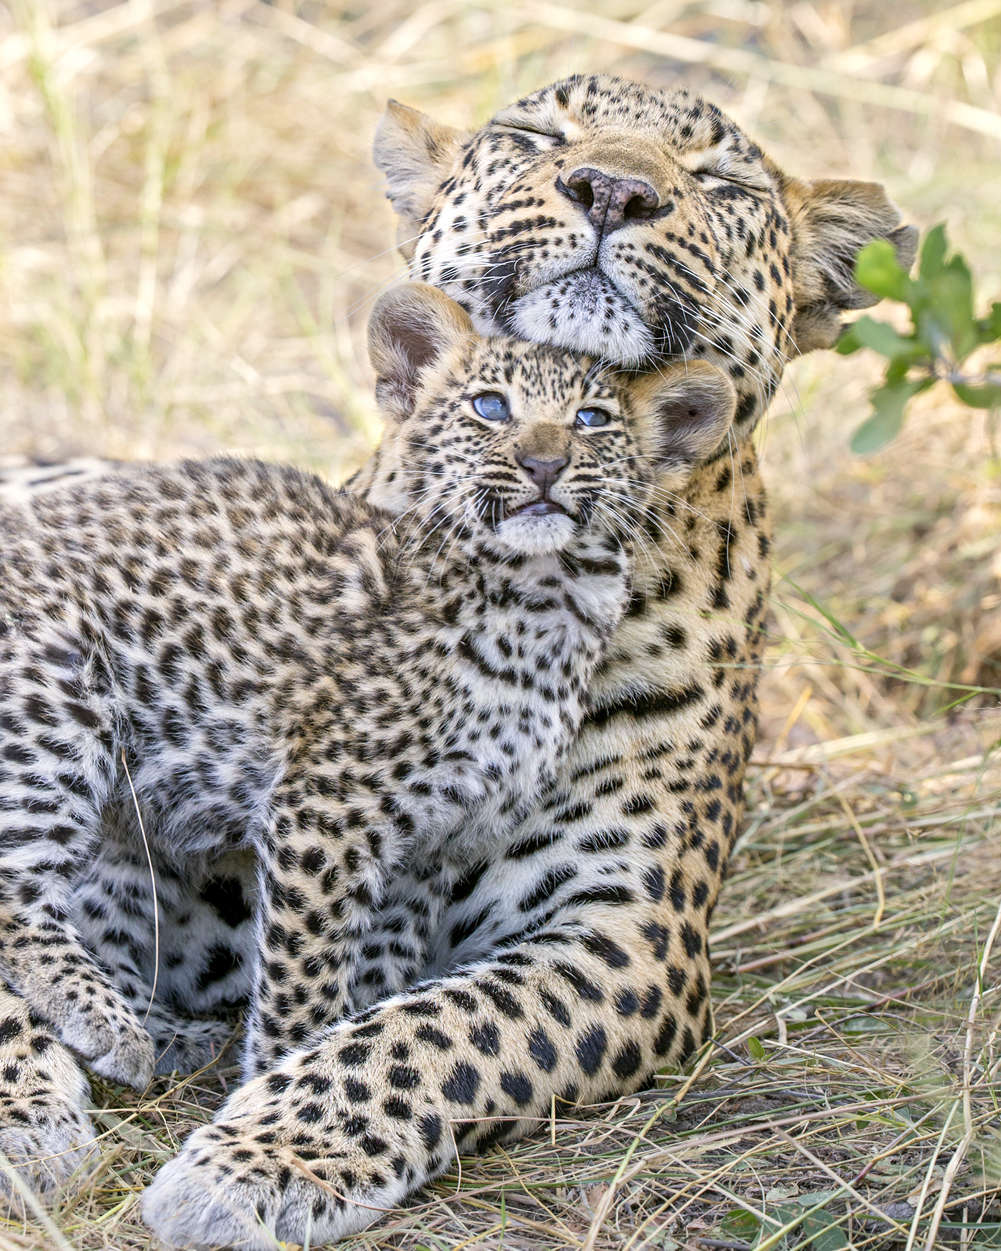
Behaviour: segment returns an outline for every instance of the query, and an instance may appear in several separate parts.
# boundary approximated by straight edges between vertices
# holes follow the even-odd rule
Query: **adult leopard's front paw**
[[[316,1246],[361,1230],[399,1203],[413,1187],[414,1173],[406,1166],[398,1134],[356,1112],[346,1100],[332,1103],[313,1077],[296,1081],[281,1073],[248,1082],[224,1107],[217,1122],[195,1131],[177,1157],[162,1168],[143,1197],[142,1214],[147,1224],[168,1246],[190,1248],[234,1247],[244,1251],[274,1251],[276,1240]]]

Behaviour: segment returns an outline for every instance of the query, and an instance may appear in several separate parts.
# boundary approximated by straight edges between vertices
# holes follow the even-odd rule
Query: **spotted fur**
[[[379,301],[370,332],[379,393],[399,452],[371,492],[393,502],[392,513],[291,470],[228,460],[126,470],[89,484],[37,494],[25,509],[1,515],[6,544],[0,558],[0,969],[9,987],[97,1072],[140,1088],[152,1076],[155,1038],[169,1064],[206,1058],[225,1025],[164,1019],[162,1007],[178,1000],[170,961],[158,972],[150,879],[160,877],[169,917],[178,917],[177,883],[190,871],[204,882],[207,862],[241,856],[256,868],[254,921],[261,958],[252,966],[244,1070],[259,1072],[351,1011],[416,980],[454,884],[469,867],[500,848],[523,814],[551,785],[584,713],[587,687],[628,602],[632,546],[657,481],[682,485],[700,449],[715,443],[734,415],[734,390],[718,370],[678,367],[655,379],[616,375],[556,349],[476,337],[467,315],[434,287],[402,287]],[[376,953],[367,940],[395,875],[412,882],[401,923]],[[161,1001],[141,1013],[156,978]],[[16,1135],[18,1099],[5,1109]]]
[[[36,460],[22,456],[2,456],[0,460],[0,502],[4,506],[24,503],[50,490],[57,490],[69,485],[76,485],[90,478],[102,477],[116,469],[118,462],[97,457],[78,457],[55,462]]]
[[[768,584],[769,521],[750,434],[792,354],[834,343],[843,311],[869,302],[852,279],[853,253],[872,237],[887,237],[909,261],[915,240],[877,186],[848,182],[806,182],[784,175],[717,107],[686,92],[657,92],[622,80],[577,76],[519,101],[474,134],[454,131],[399,105],[390,106],[376,142],[376,160],[385,173],[413,274],[442,288],[464,305],[479,330],[501,330],[655,369],[671,356],[702,357],[730,373],[738,393],[736,429],[706,455],[682,492],[659,494],[638,559],[632,599],[591,693],[591,710],[552,790],[519,827],[505,852],[474,865],[457,884],[434,940],[428,982],[383,1002],[242,1088],[159,1175],[145,1198],[145,1218],[171,1244],[266,1246],[269,1238],[329,1240],[366,1226],[465,1151],[518,1135],[558,1107],[613,1097],[643,1086],[652,1070],[681,1063],[711,1031],[707,927],[740,821],[743,773],[755,736],[757,668]],[[400,879],[372,947],[390,939],[411,883]],[[371,488],[394,449],[390,438],[355,487]]]
[[[851,259],[870,238],[889,238],[906,264],[915,242],[878,186],[848,181],[807,182],[785,174],[715,106],[683,90],[662,92],[617,79],[575,76],[515,103],[477,132],[457,132],[398,104],[389,108],[375,145],[414,273],[460,300],[482,333],[504,331],[657,370],[671,356],[702,357],[730,373],[738,394],[736,429],[705,456],[683,489],[661,493],[638,548],[632,598],[592,690],[590,711],[551,789],[498,852],[469,867],[454,887],[432,941],[425,983],[385,999],[243,1087],[160,1174],[145,1199],[146,1220],[171,1245],[271,1247],[271,1235],[314,1243],[362,1228],[465,1152],[526,1131],[557,1107],[615,1096],[641,1087],[652,1070],[681,1063],[711,1030],[707,928],[740,820],[743,770],[754,740],[756,671],[768,584],[768,518],[750,435],[792,355],[834,343],[843,313],[870,301],[854,283]],[[254,959],[239,878],[228,865],[218,881],[188,890],[200,920],[184,934],[175,972],[186,1004],[208,1008],[234,991],[233,968]],[[369,939],[366,978],[380,995],[381,953],[403,923],[414,884],[405,872],[394,879]],[[355,487],[380,492],[398,450],[391,432]]]

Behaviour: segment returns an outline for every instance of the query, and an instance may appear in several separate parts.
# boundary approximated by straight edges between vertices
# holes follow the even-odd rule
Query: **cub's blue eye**
[[[611,420],[609,413],[601,408],[583,408],[577,411],[575,425],[591,428],[606,426]]]
[[[477,414],[486,420],[495,421],[508,421],[511,415],[507,399],[502,394],[495,392],[487,392],[475,396],[472,400],[473,407]]]

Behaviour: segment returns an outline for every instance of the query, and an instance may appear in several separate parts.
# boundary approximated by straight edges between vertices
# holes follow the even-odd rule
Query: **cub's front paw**
[[[142,1210],[145,1222],[168,1246],[190,1248],[234,1247],[244,1251],[274,1251],[276,1240],[318,1246],[363,1229],[401,1201],[415,1185],[415,1172],[407,1165],[398,1128],[386,1118],[363,1115],[345,1099],[329,1100],[329,1080],[304,1074],[297,1080],[281,1071],[249,1082],[225,1105],[217,1122],[195,1131],[178,1156],[163,1167],[144,1196]]]
[[[127,1009],[118,1010],[113,1004],[110,1011],[88,1005],[64,1016],[58,1023],[58,1032],[61,1039],[84,1059],[93,1072],[107,1079],[140,1091],[148,1085],[154,1074],[154,1043],[148,1031],[134,1019]]]
[[[64,1099],[48,1094],[19,1099],[0,1098],[0,1152],[23,1183],[33,1192],[44,1195],[58,1190],[70,1175],[92,1158],[96,1158],[95,1133],[90,1121],[78,1106]],[[0,1201],[20,1214],[24,1205],[20,1190],[5,1169],[0,1171]]]
[[[24,1185],[39,1195],[55,1191],[96,1152],[94,1128],[83,1110],[89,1099],[88,1083],[71,1055],[47,1033],[44,1026],[24,1013],[21,1022],[12,1016],[0,1024],[7,1042],[0,1051],[0,1151],[11,1167],[0,1171],[0,1202],[20,1213],[24,1205],[21,1191],[10,1175],[13,1171]]]

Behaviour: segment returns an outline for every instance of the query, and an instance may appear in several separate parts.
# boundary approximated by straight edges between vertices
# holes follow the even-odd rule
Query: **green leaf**
[[[856,259],[855,268],[856,279],[862,287],[881,297],[905,301],[911,286],[909,278],[898,262],[893,246],[885,238],[873,241],[861,249]]]
[[[749,1052],[756,1060],[760,1061],[764,1060],[766,1053],[761,1041],[756,1036],[749,1036],[747,1040],[747,1047]]]
[[[734,1209],[727,1213],[721,1224],[724,1231],[744,1239],[754,1237],[759,1231],[761,1227],[760,1221],[754,1214],[744,1209]]]
[[[835,351],[842,355],[849,355],[861,349],[863,345],[855,333],[855,328],[853,324],[846,325],[835,345]]]
[[[812,1251],[845,1251],[849,1244],[843,1230],[837,1225],[837,1218],[822,1209],[812,1213],[804,1220],[801,1231],[804,1237],[810,1241]]]
[[[990,313],[984,318],[977,321],[976,326],[979,342],[983,344],[1001,340],[1001,302],[996,302],[992,304]]]
[[[926,233],[921,249],[919,264],[919,275],[921,279],[932,280],[942,271],[947,247],[945,227],[945,223],[939,223]]]
[[[851,441],[851,448],[856,454],[867,455],[883,447],[897,435],[902,427],[904,408],[907,402],[918,390],[923,389],[921,381],[904,381],[887,383],[872,392],[873,413],[855,432]]]
[[[990,409],[1001,406],[1001,384],[988,384],[984,386],[972,386],[960,383],[953,383],[953,389],[962,402],[970,407]]]
[[[925,354],[923,345],[913,339],[902,336],[888,324],[864,315],[853,324],[854,337],[864,346],[882,355],[890,358],[920,356]]]
[[[951,258],[943,272],[933,284],[933,294],[938,311],[943,315],[947,325],[950,341],[958,359],[962,359],[978,344],[974,320],[972,275],[963,257],[957,254]]]

